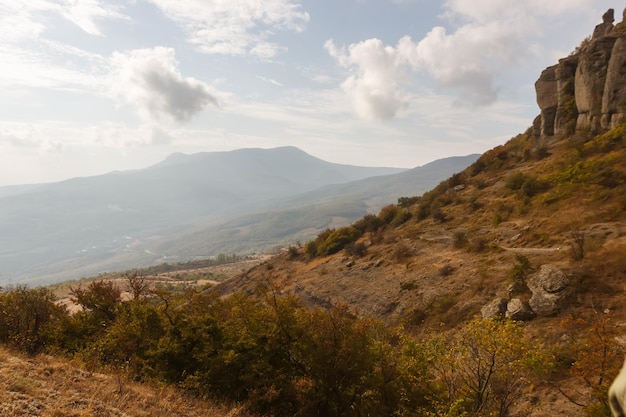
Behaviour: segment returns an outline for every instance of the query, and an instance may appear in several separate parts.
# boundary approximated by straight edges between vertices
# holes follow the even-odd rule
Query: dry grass
[[[184,417],[251,417],[240,407],[227,407],[190,397],[171,387],[156,388],[126,381],[119,375],[109,375],[87,372],[75,363],[45,355],[28,358],[0,347],[0,416],[26,417],[140,417],[161,416]]]

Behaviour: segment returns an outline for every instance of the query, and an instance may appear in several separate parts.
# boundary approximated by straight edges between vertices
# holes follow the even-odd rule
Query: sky
[[[590,34],[608,8],[615,8],[616,23],[622,18],[622,3],[602,0],[127,0],[0,0],[0,185],[54,182],[70,178],[147,167],[177,152],[188,153],[294,146],[327,161],[353,165],[413,168],[443,157],[481,153],[528,129],[538,112],[533,85],[542,70],[566,56]]]

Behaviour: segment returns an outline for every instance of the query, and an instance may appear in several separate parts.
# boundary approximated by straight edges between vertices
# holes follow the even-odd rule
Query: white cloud
[[[392,117],[402,108],[409,104],[406,94],[400,89],[399,84],[403,78],[403,63],[398,49],[383,45],[379,39],[370,39],[366,41],[350,45],[348,51],[336,47],[332,40],[327,41],[325,46],[331,56],[337,59],[338,64],[354,72],[342,84],[342,89],[351,97],[355,110],[360,117],[367,119],[388,119]]]
[[[4,0],[0,6],[0,23],[3,29],[0,35],[0,39],[6,41],[12,41],[29,40],[39,37],[46,27],[46,16],[50,14],[58,14],[76,25],[84,31],[92,35],[102,35],[96,22],[105,19],[128,19],[125,15],[119,12],[119,7],[114,5],[106,4],[98,0],[63,0],[59,1],[43,0]]]
[[[211,0],[148,0],[156,5],[170,18],[184,26],[189,35],[189,41],[198,46],[202,52],[216,54],[239,55],[250,55],[266,59],[285,49],[269,40],[276,30],[302,31],[309,19],[309,14],[300,10],[300,5],[292,0],[231,0],[227,1]]]
[[[96,23],[97,20],[113,18],[120,19],[126,19],[128,18],[118,11],[119,9],[117,6],[105,4],[98,0],[63,0],[59,6],[58,10],[60,14],[86,32],[92,35],[102,35],[102,34]]]
[[[179,122],[185,121],[190,119],[208,105],[218,106],[218,98],[210,86],[192,77],[183,77],[178,70],[174,49],[165,47],[134,50],[127,53],[114,53],[112,60],[113,71],[110,82],[113,95],[127,103],[136,106],[141,116],[145,118],[158,118],[164,115],[168,116]]]
[[[450,23],[452,29],[448,30],[442,26],[435,26],[422,40],[416,41],[409,36],[402,37],[396,46],[387,46],[377,39],[371,39],[350,45],[347,49],[336,47],[331,40],[324,45],[340,66],[348,69],[350,74],[341,86],[352,99],[357,114],[363,118],[392,118],[401,109],[409,104],[408,93],[411,88],[408,75],[423,73],[430,75],[438,88],[452,91],[456,96],[455,103],[473,106],[490,105],[497,100],[500,89],[498,81],[534,50],[527,46],[550,30],[552,22],[568,13],[585,13],[593,6],[591,0],[531,0],[524,2],[516,0],[448,0],[443,3],[444,10],[442,17]]]

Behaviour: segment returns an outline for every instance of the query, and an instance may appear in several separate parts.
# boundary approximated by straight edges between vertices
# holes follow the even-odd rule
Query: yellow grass
[[[171,387],[157,388],[127,381],[121,376],[87,372],[76,363],[45,355],[29,358],[0,346],[0,416],[25,417],[146,417],[154,416],[189,417],[251,417],[242,407],[228,407],[190,397],[184,393]]]

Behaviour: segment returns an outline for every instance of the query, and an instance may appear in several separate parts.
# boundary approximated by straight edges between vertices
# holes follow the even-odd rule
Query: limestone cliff
[[[598,132],[605,129],[609,129],[626,122],[626,8],[621,23],[614,25],[614,9],[609,9],[603,16],[603,23],[596,26],[591,38],[584,41],[574,54],[559,61],[559,63],[544,70],[535,84],[537,100],[541,113],[536,123],[536,129],[540,135],[547,136],[571,134],[577,131]]]

